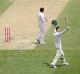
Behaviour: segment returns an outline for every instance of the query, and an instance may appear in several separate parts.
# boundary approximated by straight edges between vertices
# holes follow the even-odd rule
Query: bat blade
[[[65,16],[65,25],[68,26],[69,26],[69,23],[68,16]]]

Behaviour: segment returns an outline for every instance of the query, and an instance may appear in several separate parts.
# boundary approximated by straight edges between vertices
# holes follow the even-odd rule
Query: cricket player
[[[39,44],[45,44],[44,40],[45,32],[45,21],[48,21],[45,19],[44,12],[44,8],[42,8],[44,7],[40,8],[40,12],[38,14],[38,25],[40,32],[38,38],[36,39]]]
[[[57,68],[56,65],[58,60],[61,59],[63,65],[69,65],[69,63],[67,63],[65,59],[63,49],[62,51],[61,39],[61,35],[67,31],[70,30],[70,27],[68,27],[62,31],[61,32],[61,28],[59,27],[55,27],[54,30],[55,28],[54,33],[54,43],[56,50],[56,55],[51,64],[50,65],[51,67],[56,68]]]

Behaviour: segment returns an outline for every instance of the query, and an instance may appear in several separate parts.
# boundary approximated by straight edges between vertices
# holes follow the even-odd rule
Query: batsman
[[[63,65],[68,65],[70,64],[66,62],[63,50],[62,50],[61,37],[64,33],[70,30],[70,27],[68,27],[65,29],[61,31],[61,28],[57,25],[57,21],[56,20],[52,20],[51,25],[52,23],[54,34],[53,32],[54,38],[54,45],[56,49],[56,54],[53,60],[50,65],[52,68],[57,68],[56,65],[59,59],[61,59]]]

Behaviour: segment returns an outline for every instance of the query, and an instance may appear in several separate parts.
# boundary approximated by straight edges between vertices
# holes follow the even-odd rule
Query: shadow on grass
[[[41,63],[51,68],[54,68],[52,67],[51,67],[50,63]],[[64,66],[62,65],[56,65],[58,68]]]

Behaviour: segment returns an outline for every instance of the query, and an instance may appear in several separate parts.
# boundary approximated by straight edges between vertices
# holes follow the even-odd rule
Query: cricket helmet
[[[52,19],[51,24],[57,26],[57,20],[53,20]]]

